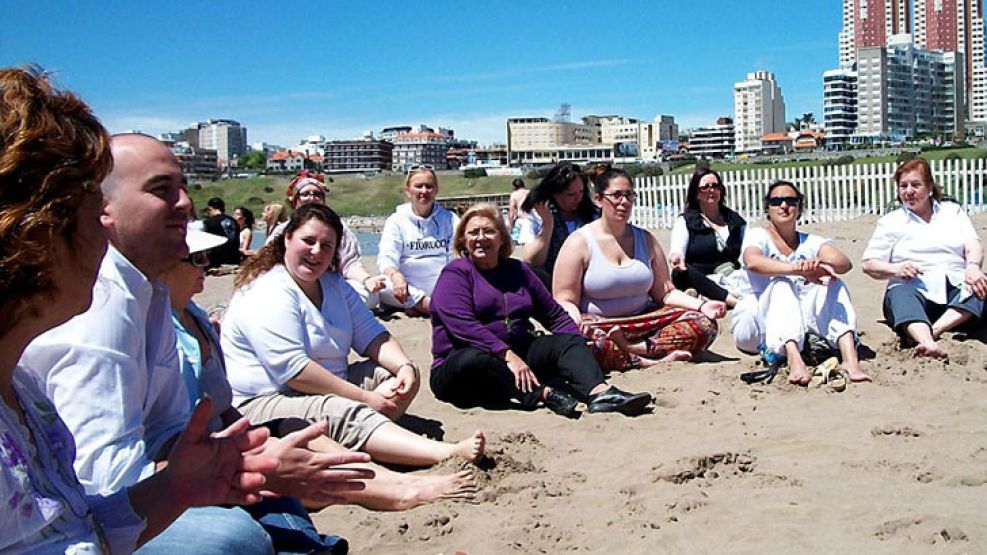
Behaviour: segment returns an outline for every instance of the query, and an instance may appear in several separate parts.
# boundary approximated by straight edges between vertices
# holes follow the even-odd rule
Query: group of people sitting
[[[667,255],[653,235],[629,223],[636,198],[633,179],[620,169],[558,164],[520,204],[540,222],[516,259],[510,231],[497,208],[481,203],[456,216],[437,205],[438,178],[428,166],[409,170],[405,186],[408,199],[385,224],[376,276],[366,270],[355,236],[326,204],[325,179],[305,171],[288,186],[289,218],[280,205],[264,208],[269,242],[246,258],[223,322],[213,322],[192,298],[204,288],[204,270],[229,235],[187,225],[193,213],[181,167],[166,145],[141,133],[109,136],[86,105],[72,93],[56,90],[37,69],[0,69],[0,300],[7,317],[0,326],[0,497],[6,516],[0,520],[0,551],[262,553],[346,552],[345,539],[318,534],[306,511],[335,503],[355,503],[378,510],[400,510],[443,499],[474,497],[478,485],[471,470],[427,476],[395,472],[380,463],[424,468],[453,456],[477,463],[487,448],[482,430],[454,443],[425,438],[396,424],[421,389],[421,370],[370,310],[378,301],[432,319],[432,361],[428,384],[438,399],[460,406],[544,407],[565,416],[612,411],[635,417],[650,410],[651,394],[626,392],[607,383],[607,372],[701,356],[717,335],[720,321],[731,309],[733,338],[744,352],[768,351],[788,359],[791,383],[807,383],[808,372],[800,354],[808,333],[816,334],[841,353],[850,380],[869,380],[856,359],[857,332],[848,290],[839,278],[852,264],[830,240],[796,230],[805,200],[795,184],[783,180],[768,187],[765,227],[751,229],[725,205],[726,189],[716,172],[698,171],[689,186],[688,202]],[[895,176],[902,208],[883,217],[863,257],[866,273],[889,281],[884,304],[888,322],[921,356],[946,356],[937,339],[943,332],[979,318],[987,288],[980,243],[963,209],[944,200],[924,162],[904,164]]]

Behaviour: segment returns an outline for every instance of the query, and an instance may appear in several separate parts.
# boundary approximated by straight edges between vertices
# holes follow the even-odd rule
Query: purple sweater
[[[555,300],[527,264],[515,259],[501,259],[497,267],[488,271],[480,270],[467,258],[459,258],[448,264],[442,271],[434,288],[431,305],[433,368],[440,366],[453,350],[471,346],[497,354],[509,348],[516,351],[525,347],[530,341],[533,328],[530,318],[534,317],[553,333],[566,333],[579,334],[578,328],[565,311]]]

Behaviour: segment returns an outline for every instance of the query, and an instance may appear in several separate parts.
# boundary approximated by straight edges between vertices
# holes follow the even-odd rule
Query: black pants
[[[720,301],[725,301],[729,292],[718,285],[707,277],[707,273],[701,268],[691,265],[687,265],[686,271],[672,270],[672,280],[674,285],[677,289],[684,290],[691,288],[695,289],[699,294],[709,299]]]
[[[974,294],[964,301],[960,301],[962,290],[952,285],[947,283],[947,304],[943,305],[929,301],[915,288],[903,286],[894,287],[886,290],[883,304],[883,311],[887,324],[902,337],[907,337],[906,326],[911,323],[922,322],[930,326],[950,307],[973,315],[973,319],[959,329],[968,328],[978,322],[982,315],[985,303]]]
[[[478,406],[503,406],[511,400],[518,401],[526,408],[534,408],[538,401],[538,396],[524,393],[517,388],[514,375],[503,361],[493,353],[472,347],[454,350],[441,366],[432,369],[430,375],[430,386],[436,398],[463,408]],[[582,337],[574,334],[558,334],[538,337],[522,352],[515,351],[529,366],[542,384],[567,390],[581,400],[585,400],[592,389],[604,382],[604,375]]]

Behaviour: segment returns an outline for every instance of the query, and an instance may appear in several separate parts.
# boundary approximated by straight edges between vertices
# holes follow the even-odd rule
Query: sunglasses
[[[193,253],[191,253],[180,261],[189,264],[195,267],[202,268],[209,265],[209,259],[206,251],[200,251]]]
[[[779,207],[783,204],[787,204],[789,206],[799,206],[799,198],[796,196],[790,196],[788,197],[770,197],[766,200],[768,205],[774,207]]]
[[[416,164],[409,166],[407,172],[409,175],[414,172],[419,171],[425,171],[434,172],[434,166],[430,164]]]
[[[314,190],[309,191],[305,191],[298,194],[298,198],[325,198],[326,194],[322,191]]]
[[[706,183],[698,185],[698,189],[700,190],[719,189],[722,187],[719,183]]]
[[[616,191],[614,192],[606,193],[602,193],[602,196],[605,197],[612,202],[615,203],[619,202],[621,199],[625,199],[632,203],[636,200],[637,196],[636,192],[632,191]]]

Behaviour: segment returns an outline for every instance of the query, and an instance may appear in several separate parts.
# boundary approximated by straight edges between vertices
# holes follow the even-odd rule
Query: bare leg
[[[472,470],[463,470],[453,474],[437,475],[420,475],[399,473],[373,463],[348,465],[361,468],[369,468],[375,472],[375,478],[366,481],[365,490],[340,493],[349,502],[372,510],[389,511],[407,510],[425,504],[450,499],[474,499],[478,490],[477,482]],[[323,436],[309,443],[310,448],[325,452],[341,452],[349,450]],[[303,500],[304,505],[308,508],[316,510],[324,508],[324,504]]]
[[[788,341],[785,346],[789,369],[789,382],[793,384],[802,385],[807,385],[811,379],[811,375],[808,374],[806,366],[802,358],[798,347],[796,341]]]
[[[667,353],[665,357],[658,359],[648,357],[649,349],[647,342],[629,343],[623,333],[619,328],[614,328],[608,335],[620,349],[638,356],[641,360],[643,364],[655,364],[660,362],[683,361],[687,361],[692,359],[692,355],[689,351],[683,350],[674,350]]]
[[[365,444],[363,450],[380,462],[416,466],[429,466],[453,456],[458,456],[475,463],[482,457],[485,447],[485,437],[481,431],[477,431],[469,438],[456,443],[444,443],[417,435],[389,421],[376,429]]]
[[[851,381],[856,382],[871,381],[871,377],[863,372],[858,359],[855,341],[855,333],[848,332],[839,337],[837,344],[843,359],[843,365]]]
[[[972,318],[972,314],[952,308],[948,308],[937,321],[932,324],[932,337],[937,340],[941,337],[942,333],[953,329],[963,324]]]
[[[923,322],[913,322],[906,325],[906,332],[917,344],[913,352],[916,357],[948,358],[948,354],[940,347],[933,337],[932,330],[929,325]]]
[[[381,383],[373,390],[389,398],[393,396],[398,408],[397,414],[387,414],[391,419],[395,420],[403,416],[419,391],[419,383],[410,391],[404,395],[398,395],[394,390],[397,382],[395,378],[390,378]]]

